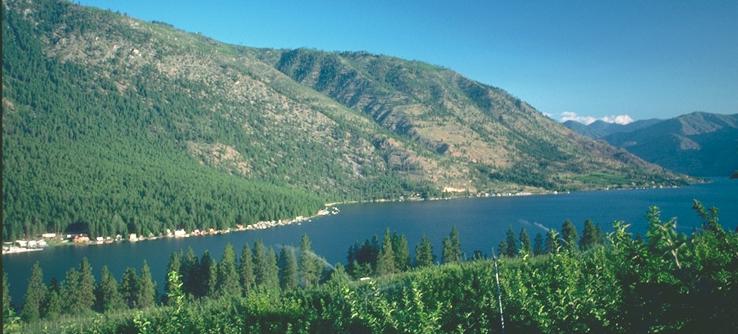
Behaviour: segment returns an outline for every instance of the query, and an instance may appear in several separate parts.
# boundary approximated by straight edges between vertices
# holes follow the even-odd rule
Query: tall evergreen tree
[[[572,251],[577,249],[577,245],[578,239],[577,231],[575,225],[571,221],[566,219],[562,226],[562,236],[564,248]]]
[[[200,277],[199,279],[200,271],[200,263],[192,248],[190,247],[182,259],[181,268],[181,273],[184,291],[194,296],[200,296]]]
[[[550,228],[547,233],[545,246],[545,252],[548,253],[556,253],[560,250],[559,237],[558,233],[555,229],[551,228]]]
[[[58,318],[63,312],[64,303],[61,296],[61,292],[59,284],[54,278],[52,281],[47,292],[46,298],[43,309],[43,317],[52,320]]]
[[[78,314],[82,311],[79,307],[81,303],[79,301],[79,296],[77,293],[79,289],[80,274],[77,268],[72,267],[66,272],[64,281],[62,283],[62,296],[64,296],[63,301],[63,306],[64,313],[71,314]]]
[[[138,276],[135,269],[128,267],[125,271],[122,278],[119,291],[124,302],[129,308],[133,308],[137,307],[138,303],[139,295],[139,281]]]
[[[270,247],[266,252],[265,275],[264,286],[268,289],[279,289],[280,285],[279,278],[279,267],[278,267],[276,254],[274,249]]]
[[[539,231],[534,238],[533,255],[541,255],[545,253],[544,249],[543,238],[542,234]]]
[[[121,308],[123,305],[123,301],[118,289],[118,283],[106,266],[103,266],[101,270],[99,282],[96,289],[96,305],[95,309],[99,312],[106,312]]]
[[[255,287],[254,268],[253,259],[251,250],[248,244],[244,244],[242,250],[240,259],[239,272],[241,286],[244,294],[249,292]]]
[[[392,242],[391,235],[388,228],[385,233],[382,248],[378,259],[377,268],[377,275],[384,275],[391,274],[395,272],[395,259],[394,252],[392,248]]]
[[[167,266],[167,277],[165,277],[165,285],[164,294],[162,297],[163,302],[167,304],[167,299],[169,294],[169,290],[170,290],[168,273],[175,272],[181,277],[182,267],[182,255],[179,251],[170,253],[169,260]]]
[[[409,248],[407,239],[404,235],[393,233],[392,236],[392,246],[394,254],[395,262],[395,267],[398,272],[402,272],[407,270],[410,264]]]
[[[296,288],[298,283],[297,262],[295,255],[293,250],[283,246],[281,249],[279,257],[280,279],[280,285],[283,290],[290,290]]]
[[[43,272],[38,261],[36,261],[33,265],[30,278],[29,278],[27,290],[25,297],[25,302],[21,314],[22,319],[29,322],[38,320],[41,315],[41,309],[46,297],[46,286],[43,280]]]
[[[239,276],[236,265],[236,258],[235,251],[232,245],[229,242],[225,247],[223,256],[218,265],[217,276],[217,295],[235,296],[240,294]]]
[[[79,279],[77,297],[78,306],[74,308],[84,312],[91,311],[95,303],[95,278],[92,272],[92,269],[87,258],[84,256],[80,264],[79,275]]]
[[[254,269],[255,285],[258,287],[264,287],[267,280],[268,272],[268,257],[266,248],[261,240],[257,240],[254,244],[253,259],[254,265]]]
[[[150,269],[145,259],[141,270],[141,274],[139,278],[138,288],[137,303],[138,308],[145,308],[149,307],[154,306],[156,298],[156,288],[151,275]]]
[[[217,278],[217,265],[215,260],[213,259],[208,250],[205,250],[200,260],[200,263],[198,276],[199,282],[198,296],[203,297],[207,296],[210,297],[214,297],[218,294],[216,292]]]
[[[416,260],[415,262],[417,267],[431,266],[435,261],[435,255],[433,254],[433,250],[431,241],[425,236],[422,236],[420,243],[416,247],[415,254]]]
[[[505,240],[501,240],[498,244],[497,249],[497,256],[500,257],[504,256],[507,254],[508,250],[507,244]]]
[[[449,235],[443,242],[443,250],[442,254],[444,263],[458,262],[462,260],[462,255],[460,243],[459,236],[458,232],[455,226],[453,226]]]
[[[317,285],[320,279],[320,264],[316,256],[311,247],[311,242],[307,234],[304,234],[301,239],[300,254],[300,270],[302,278],[301,280],[304,287],[309,287]]]
[[[9,293],[9,285],[7,277],[7,274],[3,271],[2,283],[3,287],[2,294],[2,318],[4,322],[8,321],[13,313],[10,294]]]
[[[590,249],[596,245],[601,244],[602,240],[599,228],[589,219],[587,219],[584,224],[583,233],[579,243],[580,249],[585,250]]]
[[[517,243],[514,232],[511,226],[510,225],[508,229],[506,232],[506,244],[507,248],[505,254],[506,255],[510,257],[513,257],[517,255]]]
[[[529,236],[525,228],[521,228],[519,235],[520,246],[520,250],[526,252],[526,254],[532,254],[531,244]]]

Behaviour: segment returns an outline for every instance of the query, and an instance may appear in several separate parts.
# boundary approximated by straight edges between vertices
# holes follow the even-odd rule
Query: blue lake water
[[[735,229],[738,224],[738,181],[717,178],[711,183],[672,189],[658,189],[579,192],[569,194],[414,202],[342,205],[340,215],[322,217],[299,225],[285,226],[266,230],[239,232],[222,235],[181,239],[163,239],[141,242],[94,246],[60,246],[39,252],[3,255],[3,267],[9,278],[12,299],[17,306],[22,301],[32,264],[37,261],[41,263],[47,283],[52,277],[62,280],[67,269],[78,265],[81,259],[87,256],[97,276],[102,265],[107,265],[118,279],[127,266],[140,268],[144,260],[148,262],[158,286],[163,286],[167,261],[170,253],[191,247],[198,255],[207,249],[217,258],[221,256],[224,245],[231,242],[239,254],[242,244],[260,239],[269,245],[299,245],[300,236],[307,234],[312,240],[315,251],[326,258],[330,263],[345,262],[347,248],[355,242],[383,233],[386,228],[407,235],[411,251],[424,234],[433,242],[435,253],[439,253],[441,241],[454,225],[458,229],[463,250],[468,254],[480,249],[487,255],[503,237],[509,225],[517,232],[525,226],[532,238],[547,227],[559,228],[565,219],[570,219],[581,229],[585,219],[591,219],[607,230],[613,220],[623,220],[630,224],[633,232],[640,233],[646,231],[645,213],[650,205],[660,206],[664,218],[677,217],[679,230],[689,232],[702,224],[691,208],[692,199],[698,199],[708,206],[717,206],[720,210],[721,223],[727,228]]]

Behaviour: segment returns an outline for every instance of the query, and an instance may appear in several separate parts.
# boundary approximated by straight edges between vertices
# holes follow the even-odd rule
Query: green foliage
[[[124,306],[122,298],[118,290],[118,283],[106,266],[103,266],[100,275],[100,281],[99,281],[95,291],[96,295],[96,305],[95,309],[99,312],[107,312],[121,308]]]
[[[510,257],[515,257],[518,253],[517,243],[514,232],[511,226],[509,226],[507,232],[506,230],[506,234],[505,243],[506,249],[504,254]]]
[[[296,257],[292,248],[288,248],[284,245],[281,249],[280,254],[278,259],[280,271],[280,287],[284,290],[290,290],[296,288],[298,285],[298,268]]]
[[[421,239],[415,250],[415,265],[418,267],[424,267],[433,265],[435,262],[435,256],[433,252],[432,244],[428,238],[424,235]]]
[[[455,227],[452,227],[451,231],[448,237],[443,240],[443,253],[442,251],[443,262],[446,263],[458,262],[462,260],[462,254],[460,241],[458,231]]]
[[[392,246],[394,257],[394,264],[397,271],[405,271],[409,268],[410,264],[410,260],[409,249],[407,238],[403,235],[399,234],[393,232],[391,237],[392,241]]]
[[[139,279],[135,269],[129,267],[125,271],[122,278],[120,285],[120,291],[122,298],[126,305],[130,308],[134,308],[138,307],[139,296],[140,294]]]
[[[254,266],[253,257],[251,249],[247,243],[245,243],[242,249],[239,265],[239,278],[244,295],[251,291],[255,286],[256,283],[254,273]]]
[[[385,232],[382,247],[379,256],[377,260],[376,271],[378,275],[386,275],[391,274],[396,272],[396,268],[395,263],[396,261],[393,248],[392,237],[388,228]]]
[[[532,255],[532,253],[531,242],[528,234],[525,228],[521,228],[521,230],[519,234],[520,248],[520,252],[524,252],[528,255]]]
[[[309,287],[317,285],[319,281],[321,272],[320,264],[315,254],[312,250],[311,242],[308,236],[304,234],[301,239],[300,252],[300,259],[301,285],[304,287]]]
[[[562,226],[562,240],[564,249],[571,251],[577,250],[578,236],[577,231],[575,225],[571,221],[566,219]]]
[[[603,240],[602,232],[599,227],[594,224],[591,220],[587,219],[584,224],[582,236],[579,242],[579,247],[583,250],[587,250],[597,245],[602,244]]]
[[[239,281],[239,274],[237,268],[235,251],[232,245],[229,242],[225,247],[223,256],[221,260],[218,264],[216,290],[216,294],[220,296],[232,296],[239,295],[241,291],[241,287]]]
[[[536,255],[540,255],[545,254],[543,237],[541,233],[539,232],[540,233],[536,233],[536,235],[534,239],[533,253],[531,254]]]
[[[141,308],[145,308],[149,307],[154,306],[156,299],[156,287],[151,275],[150,269],[146,261],[144,261],[141,271],[141,275],[139,277],[137,301],[136,303],[137,307]]]
[[[21,314],[22,319],[29,322],[34,321],[39,319],[41,315],[41,308],[46,297],[46,286],[43,280],[43,272],[38,261],[34,263],[29,280],[23,308]]]

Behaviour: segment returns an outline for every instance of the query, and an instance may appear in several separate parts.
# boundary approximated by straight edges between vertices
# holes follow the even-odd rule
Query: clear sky
[[[81,4],[116,10],[140,19],[164,21],[186,31],[197,32],[224,42],[257,47],[287,48],[306,47],[328,50],[360,50],[424,61],[453,69],[473,79],[502,88],[556,119],[592,116],[598,118],[628,115],[635,119],[670,117],[698,110],[719,113],[738,113],[738,0],[682,1],[678,0],[656,1],[418,1],[357,0],[353,1],[299,1],[243,0],[226,1],[80,0]]]

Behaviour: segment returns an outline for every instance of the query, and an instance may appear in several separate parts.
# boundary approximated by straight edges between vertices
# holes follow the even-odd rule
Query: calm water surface
[[[674,189],[633,190],[571,193],[573,194],[417,202],[343,205],[339,215],[323,217],[300,225],[285,226],[267,230],[240,232],[223,235],[182,239],[169,239],[95,246],[62,246],[39,252],[3,255],[3,266],[8,275],[12,299],[17,306],[22,301],[32,264],[37,261],[41,263],[47,283],[52,277],[62,280],[67,269],[78,265],[81,259],[87,256],[97,276],[102,265],[107,265],[119,280],[126,267],[140,268],[144,260],[148,262],[158,286],[163,287],[166,266],[170,252],[191,248],[199,255],[206,249],[219,259],[226,243],[233,244],[239,255],[242,245],[261,239],[267,244],[275,246],[284,244],[299,245],[300,236],[307,234],[312,239],[314,249],[331,263],[345,262],[347,248],[355,242],[383,233],[386,228],[407,235],[411,252],[421,237],[426,234],[433,242],[438,256],[441,242],[453,225],[459,230],[463,250],[468,254],[481,249],[486,255],[503,237],[509,225],[517,232],[525,226],[532,238],[547,227],[559,228],[565,219],[571,219],[581,229],[584,219],[592,219],[606,229],[617,219],[632,224],[633,232],[644,232],[646,227],[644,215],[650,205],[660,206],[664,217],[678,217],[678,228],[686,233],[702,224],[691,209],[692,199],[699,199],[707,206],[717,206],[720,210],[721,224],[733,230],[738,224],[738,181],[717,178],[713,183]]]

